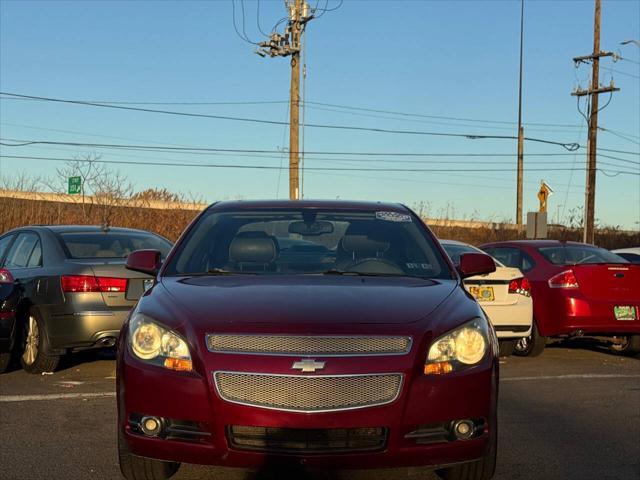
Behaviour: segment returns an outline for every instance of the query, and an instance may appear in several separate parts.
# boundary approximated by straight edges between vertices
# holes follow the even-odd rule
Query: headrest
[[[268,264],[275,260],[278,252],[275,238],[261,231],[251,231],[238,234],[232,241],[229,248],[229,259],[234,262],[243,263],[257,263]]]
[[[342,248],[349,253],[366,254],[372,254],[384,252],[388,250],[390,246],[390,242],[381,238],[378,232],[374,232],[369,225],[353,223],[348,227],[342,240]]]

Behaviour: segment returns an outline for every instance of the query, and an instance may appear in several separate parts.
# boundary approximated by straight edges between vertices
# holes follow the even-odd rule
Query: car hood
[[[322,325],[385,324],[407,324],[419,321],[436,309],[454,290],[458,283],[454,280],[428,280],[416,278],[305,276],[298,275],[289,277],[260,276],[196,277],[164,277],[159,285],[154,288],[153,296],[168,310],[176,309],[187,316],[186,320],[196,329],[210,329],[217,326],[226,329],[236,328],[242,324],[292,326]]]

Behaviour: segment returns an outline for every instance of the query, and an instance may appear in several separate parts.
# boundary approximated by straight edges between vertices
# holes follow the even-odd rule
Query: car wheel
[[[621,343],[616,343],[609,346],[610,351],[616,355],[631,356],[640,353],[640,335],[633,335],[631,336],[621,337],[622,341]]]
[[[443,469],[436,471],[437,475],[444,480],[489,480],[493,478],[496,466],[497,446],[497,436],[495,433],[492,437],[490,449],[486,455],[480,460]]]
[[[499,356],[502,357],[506,357],[510,356],[514,353],[515,343],[516,345],[516,340],[499,340]]]
[[[133,455],[130,451],[126,442],[121,433],[118,434],[118,446],[119,464],[122,475],[128,480],[165,480],[170,478],[177,472],[180,467],[180,463],[174,462],[169,462]]]
[[[2,352],[4,353],[0,353],[0,373],[4,373],[8,368],[11,364],[12,356],[11,352]]]
[[[515,343],[514,354],[518,356],[524,356],[535,357],[540,355],[546,346],[547,338],[539,334],[536,323],[534,322],[531,335],[520,339]]]
[[[44,372],[52,372],[57,368],[60,356],[47,354],[43,323],[36,311],[32,310],[24,323],[23,348],[20,360],[23,368],[26,372],[34,374],[40,374]]]

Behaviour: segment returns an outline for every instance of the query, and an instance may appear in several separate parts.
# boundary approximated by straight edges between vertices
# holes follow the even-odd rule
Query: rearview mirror
[[[488,255],[480,253],[463,253],[460,257],[460,261],[457,269],[460,275],[464,279],[472,276],[488,274],[494,272],[496,268],[493,258]]]
[[[128,255],[126,262],[126,268],[130,270],[136,271],[154,276],[158,274],[161,264],[161,252],[157,250],[150,250],[137,250]]]
[[[327,221],[315,221],[313,222],[297,221],[289,224],[288,231],[289,233],[298,234],[304,236],[315,236],[333,233],[334,227],[332,223]]]

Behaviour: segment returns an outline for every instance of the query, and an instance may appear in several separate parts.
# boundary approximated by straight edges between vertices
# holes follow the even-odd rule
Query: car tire
[[[511,356],[514,352],[516,341],[517,340],[499,340],[499,357],[506,357]]]
[[[24,323],[24,331],[22,341],[22,346],[20,360],[23,369],[27,372],[33,374],[40,374],[44,372],[53,372],[57,367],[61,356],[48,354],[48,347],[45,334],[44,324],[38,312],[32,309],[29,314]]]
[[[172,477],[180,468],[180,463],[163,461],[144,457],[137,456],[131,453],[125,439],[123,437],[122,433],[118,434],[118,448],[119,464],[122,475],[128,480],[166,480]]]
[[[0,353],[0,374],[5,372],[9,367],[11,363],[12,357],[13,357],[11,352],[2,352],[4,353]]]
[[[491,444],[488,453],[481,459],[473,462],[457,465],[436,471],[437,475],[444,480],[489,480],[493,478],[496,468],[497,446],[497,434],[492,435]]]
[[[623,342],[619,344],[611,344],[609,347],[610,352],[617,355],[626,356],[632,356],[640,353],[640,335],[633,335],[629,336],[623,337]]]
[[[547,342],[547,338],[540,335],[536,324],[534,321],[532,328],[532,332],[530,336],[520,339],[515,343],[514,352],[515,355],[519,356],[538,357],[543,351]]]

